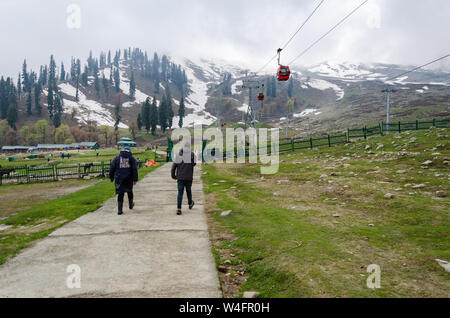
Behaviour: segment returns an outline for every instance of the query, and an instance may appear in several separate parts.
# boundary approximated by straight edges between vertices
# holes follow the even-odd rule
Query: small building
[[[136,143],[131,139],[126,137],[124,137],[120,139],[118,143],[118,147],[127,147],[125,146],[132,147],[137,147]]]
[[[1,149],[3,153],[15,154],[18,153],[25,153],[29,151],[30,147],[28,146],[3,146]]]
[[[99,149],[99,144],[96,142],[79,142],[81,143],[63,144],[38,144],[36,148],[40,151],[60,151],[75,150],[84,149],[82,150],[89,149],[95,150]]]
[[[78,143],[73,143],[69,145],[69,148],[72,149],[89,149],[96,150],[100,148],[98,143],[96,142],[82,142]]]

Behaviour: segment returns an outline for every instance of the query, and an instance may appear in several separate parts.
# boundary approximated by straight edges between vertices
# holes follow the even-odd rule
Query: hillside
[[[447,260],[450,256],[448,236],[449,223],[448,212],[450,205],[448,198],[450,187],[449,163],[450,151],[449,129],[432,129],[424,131],[414,131],[357,141],[341,146],[292,152],[281,155],[279,171],[272,175],[261,175],[260,165],[251,164],[204,164],[202,178],[205,184],[206,204],[209,220],[210,234],[225,297],[241,296],[242,291],[253,290],[260,292],[262,298],[301,297],[447,297],[449,293],[448,274],[436,259]],[[368,268],[372,263],[381,267],[381,289],[367,289]]]
[[[241,88],[249,71],[225,61],[201,59],[190,59],[166,56],[159,57],[156,52],[152,58],[148,58],[148,53],[137,48],[115,51],[115,56],[102,52],[98,58],[90,56],[85,64],[73,59],[70,70],[62,74],[62,67],[55,66],[57,86],[62,98],[62,122],[72,126],[88,127],[95,123],[96,127],[107,126],[127,129],[136,122],[145,100],[155,98],[158,107],[163,99],[170,96],[173,115],[172,128],[178,127],[178,109],[182,95],[185,100],[185,110],[184,127],[196,124],[210,125],[219,120],[236,123],[244,120],[249,101],[248,91]],[[250,78],[264,84],[265,102],[256,101],[257,91],[253,95],[254,105],[258,113],[258,120],[276,126],[283,126],[288,112],[287,103],[291,98],[294,102],[290,115],[291,136],[303,137],[327,131],[338,130],[357,125],[376,123],[385,119],[386,97],[381,91],[389,84],[398,89],[392,96],[391,121],[439,118],[448,118],[450,114],[450,73],[425,70],[412,73],[394,82],[389,82],[388,78],[413,68],[409,66],[378,64],[341,64],[326,62],[309,68],[293,68],[293,74],[290,82],[277,82],[271,72]],[[47,65],[37,74],[30,70],[29,75],[33,82],[42,83],[42,93],[39,99],[42,109],[41,115],[36,112],[35,92],[28,112],[28,94],[25,90],[25,79],[21,84],[23,88],[18,102],[17,129],[34,123],[41,118],[50,121],[48,106],[48,83]],[[6,119],[7,109],[2,114]],[[134,97],[130,90],[134,86]]]

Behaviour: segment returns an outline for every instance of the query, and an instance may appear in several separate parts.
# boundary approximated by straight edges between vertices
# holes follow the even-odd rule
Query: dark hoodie
[[[131,192],[133,188],[133,182],[137,182],[138,178],[138,172],[135,158],[132,156],[131,152],[125,151],[121,151],[119,155],[112,161],[109,173],[109,176],[111,181],[115,180],[116,188],[117,193]]]
[[[190,150],[189,152],[191,156],[191,159],[189,163],[184,161],[183,159],[184,155],[183,148],[179,153],[177,157],[176,157],[172,166],[171,173],[172,178],[177,180],[186,181],[192,181],[193,179],[193,174],[194,168],[196,165],[194,153],[193,154]]]

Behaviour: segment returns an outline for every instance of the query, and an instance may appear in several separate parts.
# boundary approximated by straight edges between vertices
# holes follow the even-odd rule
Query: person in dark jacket
[[[189,209],[192,209],[195,203],[192,199],[192,191],[191,191],[193,180],[193,176],[194,168],[196,164],[196,159],[190,148],[190,144],[186,143],[182,150],[179,153],[174,160],[171,171],[171,175],[174,180],[177,180],[178,186],[177,211],[177,215],[182,215],[182,210],[181,210],[184,191],[185,188],[188,199]]]
[[[115,185],[116,193],[118,196],[118,214],[121,215],[123,214],[123,210],[124,194],[127,193],[128,197],[129,205],[129,209],[132,210],[134,206],[133,195],[133,187],[136,183],[138,179],[138,172],[135,158],[132,155],[129,147],[125,147],[120,153],[111,163],[109,175],[111,182],[115,181]]]

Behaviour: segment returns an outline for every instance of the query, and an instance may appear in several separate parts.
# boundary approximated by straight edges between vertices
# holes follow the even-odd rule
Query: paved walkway
[[[116,212],[116,198],[110,199],[96,212],[85,215],[56,231],[32,247],[27,249],[0,267],[0,297],[186,297],[190,298],[205,297],[222,297],[213,256],[211,252],[203,204],[204,200],[200,178],[201,167],[197,166],[193,190],[196,206],[190,211],[184,205],[182,216],[176,216],[176,182],[170,179],[170,165],[166,164],[148,175],[135,186],[135,210],[129,211],[126,207],[124,216],[118,216]],[[66,270],[70,264],[77,264],[81,270],[81,289],[71,289],[67,287],[66,281],[70,274]],[[188,202],[185,195],[184,202]]]

